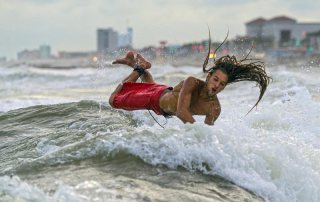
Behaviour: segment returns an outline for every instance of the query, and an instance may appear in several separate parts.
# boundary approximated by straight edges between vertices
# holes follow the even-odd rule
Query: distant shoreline
[[[0,63],[0,66],[9,67],[25,66],[38,68],[45,69],[51,69],[60,70],[82,68],[102,68],[117,67],[111,64],[113,60],[118,57],[112,57],[108,56],[101,59],[95,60],[92,58],[78,58],[56,59],[37,60],[19,61],[9,61]],[[168,55],[155,58],[148,58],[153,65],[164,65],[168,64],[174,67],[189,66],[202,67],[203,63],[205,59],[206,55],[205,53],[200,53],[184,56],[175,57]],[[320,67],[320,61],[315,59],[305,58],[283,58],[279,59],[270,57],[257,57],[266,63],[266,66],[270,66],[285,65],[289,67],[300,66],[311,66]],[[213,66],[213,60],[212,60],[208,62],[208,66]],[[251,58],[257,58],[256,56]]]

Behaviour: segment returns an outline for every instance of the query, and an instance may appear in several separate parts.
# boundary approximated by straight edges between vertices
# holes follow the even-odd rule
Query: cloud
[[[0,56],[14,57],[17,52],[25,48],[35,48],[44,43],[51,45],[53,51],[64,50],[96,50],[96,28],[112,27],[119,32],[124,32],[128,26],[133,27],[134,33],[133,43],[137,47],[142,47],[148,45],[157,45],[160,40],[166,40],[170,43],[181,43],[207,39],[207,24],[211,28],[213,40],[223,40],[229,26],[230,32],[230,38],[246,33],[244,23],[258,17],[270,18],[279,15],[287,15],[300,21],[317,21],[320,17],[317,11],[320,3],[309,0],[302,1],[294,0],[289,2],[282,0],[241,0],[237,1],[225,0],[178,0],[174,1],[166,0],[138,0],[134,1],[120,0],[115,1],[107,0],[94,0],[90,1],[84,0],[26,0],[22,1],[18,0],[0,0],[0,31],[1,35],[0,42]]]

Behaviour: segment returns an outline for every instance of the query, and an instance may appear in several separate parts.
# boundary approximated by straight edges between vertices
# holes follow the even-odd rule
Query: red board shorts
[[[113,103],[114,108],[117,108],[131,111],[132,110],[140,110],[144,109],[153,110],[156,114],[160,115],[164,115],[164,113],[161,109],[159,105],[160,98],[163,92],[170,87],[164,85],[153,83],[144,83],[128,82],[124,82],[121,90],[116,94],[114,98]]]

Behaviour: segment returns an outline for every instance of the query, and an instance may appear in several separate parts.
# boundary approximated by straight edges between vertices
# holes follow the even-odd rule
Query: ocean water
[[[320,123],[320,68],[309,66],[267,66],[267,70],[273,79],[264,97],[257,108],[246,116],[258,97],[258,88],[251,82],[241,82],[228,86],[219,96],[223,111],[213,127],[203,124],[204,118],[196,116],[197,124],[184,124],[175,117],[166,121],[163,117],[154,115],[158,122],[165,126],[163,130],[146,111],[126,111],[112,109],[107,102],[109,95],[115,87],[132,69],[123,66],[56,70],[34,68],[21,65],[13,67],[0,67],[0,201],[171,201],[262,201],[283,202],[302,201],[315,202],[320,201]],[[200,67],[173,67],[169,65],[156,65],[150,70],[157,82],[173,86],[189,75],[204,78]]]

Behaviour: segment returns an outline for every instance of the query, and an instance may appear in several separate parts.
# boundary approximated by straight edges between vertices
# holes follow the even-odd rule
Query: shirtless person
[[[132,73],[126,78],[122,82],[115,90],[110,97],[109,102],[112,107],[128,110],[150,109],[159,115],[175,115],[185,123],[195,123],[194,115],[205,115],[205,124],[212,125],[219,116],[221,111],[221,107],[217,95],[220,92],[225,88],[227,84],[240,81],[256,81],[260,88],[260,96],[253,109],[261,99],[266,89],[269,82],[269,78],[264,69],[263,63],[255,62],[243,64],[244,60],[238,62],[234,56],[230,57],[229,55],[222,57],[215,62],[213,67],[206,71],[209,53],[203,66],[203,71],[207,73],[206,81],[201,80],[191,76],[182,81],[173,88],[163,85],[155,83],[152,76],[148,70],[151,68],[151,63],[147,61],[139,54],[135,56],[133,52],[128,52],[125,58],[115,60],[112,64],[126,64],[134,69]],[[143,83],[135,82],[140,76]]]

